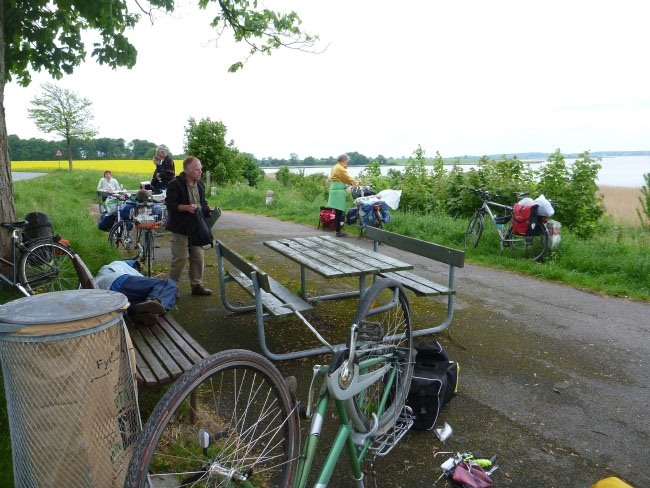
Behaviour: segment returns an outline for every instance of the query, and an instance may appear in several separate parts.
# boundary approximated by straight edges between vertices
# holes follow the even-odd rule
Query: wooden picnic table
[[[368,274],[375,274],[413,269],[413,265],[390,257],[383,254],[356,246],[342,239],[329,236],[315,236],[309,237],[264,241],[265,245],[300,265],[302,297],[305,301],[311,301],[335,299],[358,295],[362,297],[366,288],[365,279]],[[327,279],[332,279],[348,277],[359,277],[359,290],[312,297],[307,297],[306,288],[306,273],[307,269]]]

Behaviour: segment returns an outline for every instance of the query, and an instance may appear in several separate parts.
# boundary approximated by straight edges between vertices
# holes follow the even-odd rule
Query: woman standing
[[[335,209],[336,237],[343,237],[347,235],[346,233],[341,231],[341,227],[346,207],[346,185],[352,183],[356,186],[359,186],[359,181],[351,177],[348,172],[347,168],[350,157],[346,153],[338,157],[337,162],[332,169],[330,177],[331,183],[327,207]]]

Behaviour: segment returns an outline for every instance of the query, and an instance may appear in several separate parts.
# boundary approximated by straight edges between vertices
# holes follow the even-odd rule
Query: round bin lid
[[[8,323],[27,326],[70,322],[94,317],[98,317],[122,308],[127,302],[125,295],[113,291],[98,289],[78,289],[40,294],[19,299],[0,306],[0,323]]]

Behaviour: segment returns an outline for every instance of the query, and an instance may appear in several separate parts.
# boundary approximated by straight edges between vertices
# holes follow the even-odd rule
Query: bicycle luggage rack
[[[388,431],[384,434],[373,439],[373,443],[369,446],[368,450],[376,457],[381,457],[385,456],[394,448],[413,425],[415,417],[410,407],[404,404],[402,411],[396,420],[395,425]]]

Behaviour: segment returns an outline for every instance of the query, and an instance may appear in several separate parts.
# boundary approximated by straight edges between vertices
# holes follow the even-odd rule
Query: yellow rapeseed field
[[[113,173],[134,174],[145,174],[149,175],[153,173],[154,167],[152,160],[83,160],[73,161],[73,168],[81,170],[98,170],[102,171],[109,170]],[[19,171],[30,171],[64,169],[68,169],[68,161],[64,159],[60,161],[11,161],[11,169]],[[182,163],[177,161],[175,165],[175,169],[177,174],[182,171]]]

